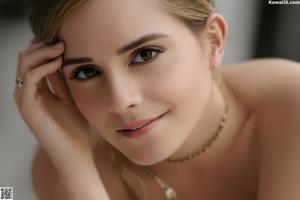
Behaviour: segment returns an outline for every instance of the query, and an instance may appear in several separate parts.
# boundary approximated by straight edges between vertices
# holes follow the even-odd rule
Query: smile
[[[169,111],[168,111],[164,113],[155,118],[143,120],[136,121],[129,124],[124,127],[126,128],[119,130],[116,131],[120,133],[124,136],[131,138],[136,138],[143,135],[147,133],[163,118]]]

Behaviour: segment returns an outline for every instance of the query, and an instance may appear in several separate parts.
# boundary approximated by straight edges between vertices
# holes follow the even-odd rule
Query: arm
[[[72,174],[72,172],[68,173],[61,178],[46,153],[40,148],[37,152],[33,160],[32,169],[32,179],[34,188],[37,195],[38,199],[43,200],[50,200],[54,199],[59,200],[64,200],[89,199],[93,200],[94,199],[109,199],[105,191],[101,191],[103,187],[102,183],[98,177],[98,174],[91,178],[89,176],[96,172],[92,172],[88,167],[89,173],[82,171],[82,173],[78,172],[83,167],[78,167],[78,171]]]
[[[36,195],[37,195],[37,199],[42,200],[50,200],[54,199],[59,200],[66,200],[66,197],[64,191],[60,182],[59,181],[57,173],[55,169],[45,152],[40,148],[39,148],[34,156],[31,168],[31,175],[33,187]]]
[[[95,166],[92,162],[90,163],[83,163],[77,162],[79,163],[74,163],[78,167],[75,171],[73,166],[73,169],[59,174],[60,180],[67,195],[68,199],[75,200],[80,200],[84,199],[93,200],[109,200],[109,197],[99,176],[97,170]]]

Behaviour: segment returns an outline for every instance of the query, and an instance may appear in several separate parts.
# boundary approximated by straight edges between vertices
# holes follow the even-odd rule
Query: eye
[[[135,65],[148,62],[155,58],[155,57],[159,55],[159,53],[163,52],[163,50],[159,48],[155,47],[147,47],[140,50],[140,49],[137,50],[135,56],[130,64],[131,65]]]
[[[80,81],[86,81],[96,77],[102,74],[102,72],[101,72],[91,65],[85,65],[77,68],[72,72],[69,78],[71,80],[75,80],[73,79]]]

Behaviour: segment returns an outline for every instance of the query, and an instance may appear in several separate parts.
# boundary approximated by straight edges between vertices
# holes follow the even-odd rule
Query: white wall
[[[217,12],[221,13],[224,16],[228,23],[229,31],[228,41],[225,56],[224,63],[233,63],[241,61],[248,59],[252,57],[252,50],[254,43],[254,39],[256,31],[256,27],[258,23],[258,18],[260,10],[257,8],[260,1],[254,0],[249,1],[245,0],[215,0],[216,4]]]
[[[15,70],[17,62],[18,51],[26,46],[28,41],[31,37],[31,33],[27,24],[23,21],[6,21],[0,20],[0,90],[0,186],[12,186],[14,190],[14,199],[30,200],[34,200],[35,196],[31,185],[30,176],[30,164],[34,150],[37,144],[35,138],[32,136],[27,127],[20,117],[14,105],[13,98],[13,94],[15,74]]]

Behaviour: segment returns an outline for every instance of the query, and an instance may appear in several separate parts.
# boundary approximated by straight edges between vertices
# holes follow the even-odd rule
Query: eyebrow
[[[160,38],[166,37],[170,37],[168,35],[161,33],[152,33],[143,36],[123,46],[117,50],[116,54],[119,55],[124,53],[141,45],[146,42]],[[89,57],[80,57],[76,58],[68,58],[64,59],[63,68],[69,65],[84,63],[91,62],[93,61],[93,59]]]

